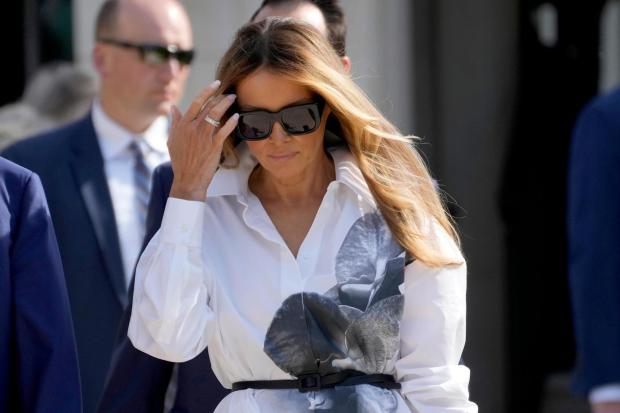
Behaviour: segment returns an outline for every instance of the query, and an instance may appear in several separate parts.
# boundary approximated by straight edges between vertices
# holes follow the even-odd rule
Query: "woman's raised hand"
[[[218,124],[235,99],[236,95],[222,95],[214,97],[213,95],[220,85],[220,81],[215,81],[208,86],[194,99],[186,113],[182,115],[177,107],[173,107],[171,112],[172,122],[168,144],[174,177],[170,195],[172,197],[189,200],[204,201],[207,189],[219,164],[224,141],[235,128],[238,120],[238,113],[232,116],[222,125]]]

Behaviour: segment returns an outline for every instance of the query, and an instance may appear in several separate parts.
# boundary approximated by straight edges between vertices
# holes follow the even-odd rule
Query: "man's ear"
[[[101,78],[105,78],[108,72],[107,67],[109,58],[106,52],[105,46],[98,43],[96,43],[93,49],[92,54],[92,62],[95,69],[98,73]]]
[[[351,68],[351,62],[349,57],[345,55],[346,56],[341,57],[341,60],[344,68],[346,72],[350,74]]]

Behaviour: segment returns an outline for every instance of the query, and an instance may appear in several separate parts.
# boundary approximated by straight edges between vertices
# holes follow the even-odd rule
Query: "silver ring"
[[[207,115],[206,117],[205,115],[204,121],[205,121],[215,127],[220,127],[220,121],[214,119]]]

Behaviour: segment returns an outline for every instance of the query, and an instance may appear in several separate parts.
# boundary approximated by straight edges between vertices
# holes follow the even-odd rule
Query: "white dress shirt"
[[[403,249],[395,243],[351,154],[345,149],[332,150],[337,179],[330,183],[311,227],[295,258],[284,242],[257,197],[248,189],[248,178],[256,164],[245,144],[237,146],[241,161],[237,169],[219,169],[209,187],[205,203],[168,198],[161,228],[139,259],[128,335],[135,347],[155,357],[174,362],[184,362],[200,354],[208,344],[213,371],[225,388],[238,381],[290,379],[306,365],[323,369],[352,369],[369,373],[391,374],[402,386],[402,390],[388,390],[367,385],[346,386],[303,393],[296,390],[241,390],[232,392],[220,404],[215,412],[298,412],[330,407],[330,411],[349,412],[404,413],[477,412],[477,406],[468,400],[469,369],[459,363],[465,340],[466,265],[433,269],[416,260],[405,267]],[[455,244],[438,225],[428,225],[428,235],[438,248],[460,262],[463,258]],[[387,263],[402,263],[389,272]]]
[[[134,140],[141,143],[145,163],[151,172],[160,164],[169,160],[167,145],[168,127],[168,121],[166,117],[159,117],[143,134],[134,134],[113,121],[103,110],[98,100],[94,101],[92,112],[92,119],[104,162],[104,169],[112,201],[119,239],[126,282],[128,286],[142,244],[145,230],[139,219],[134,180],[134,154],[130,151],[129,146]]]

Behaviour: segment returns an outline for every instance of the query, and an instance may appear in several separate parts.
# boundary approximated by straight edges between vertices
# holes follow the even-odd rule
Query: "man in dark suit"
[[[588,397],[594,413],[620,413],[620,87],[609,94],[597,98],[586,107],[580,116],[574,131],[569,168],[568,199],[569,272],[578,356],[574,383],[577,390]]]
[[[131,313],[130,306],[123,316],[119,331],[119,337],[105,391],[98,413],[145,413],[165,411],[165,396],[172,377],[176,376],[172,381],[174,399],[169,401],[172,408],[169,413],[200,413],[214,410],[217,405],[230,392],[221,386],[211,369],[207,350],[191,361],[177,365],[154,358],[135,349],[126,335]],[[259,21],[269,16],[286,16],[302,20],[313,25],[330,39],[332,45],[341,58],[346,71],[350,69],[350,61],[345,51],[346,29],[343,11],[338,0],[265,0],[252,17],[252,21]],[[173,179],[171,164],[166,163],[156,169],[153,178],[153,190],[150,199],[144,248],[159,228]],[[132,282],[130,294],[134,291]]]
[[[0,412],[39,413],[57,412],[70,413],[81,413],[79,372],[70,309],[59,252],[47,205],[41,184],[37,175],[0,157],[0,408]]]
[[[93,413],[99,401],[111,358],[120,318],[129,300],[127,291],[133,268],[142,243],[150,185],[150,175],[155,167],[169,159],[167,150],[168,114],[172,105],[178,102],[185,85],[193,52],[189,19],[182,5],[177,0],[106,0],[98,13],[93,61],[100,78],[100,89],[89,114],[81,120],[61,128],[20,142],[8,148],[4,156],[36,172],[41,178],[48,201],[64,267],[74,323],[80,368],[85,413]]]

